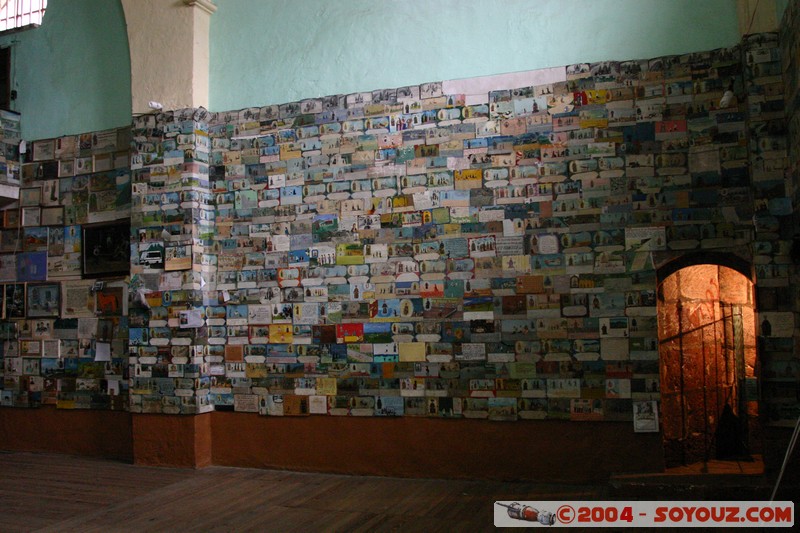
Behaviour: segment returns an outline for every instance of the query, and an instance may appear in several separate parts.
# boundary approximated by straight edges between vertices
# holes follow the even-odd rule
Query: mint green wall
[[[218,10],[211,18],[210,81],[210,109],[217,111],[298,100],[304,98],[401,86],[429,81],[445,80],[566,65],[570,63],[655,57],[734,45],[739,42],[736,0],[258,0],[217,0]]]
[[[738,42],[735,0],[309,0],[216,0],[219,9],[211,18],[210,109],[225,110],[319,96],[563,65],[581,61],[642,58],[729,46]],[[13,107],[23,115],[23,136],[29,140],[123,126],[131,121],[130,63],[124,14],[119,0],[50,0],[43,24],[38,29],[0,37],[0,47],[13,43],[15,89],[20,93]]]
[[[12,43],[13,83],[19,95],[12,108],[22,114],[22,134],[25,139],[38,139],[123,126],[131,122],[130,58],[124,14],[119,0],[49,0],[47,10],[40,28],[0,37],[0,46],[7,46]]]

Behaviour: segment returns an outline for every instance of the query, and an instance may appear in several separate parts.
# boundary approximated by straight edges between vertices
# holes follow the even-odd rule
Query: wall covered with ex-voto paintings
[[[19,152],[19,129],[13,127],[15,115],[3,113],[3,161],[12,182],[20,183],[19,199],[0,210],[2,225],[0,232],[0,347],[2,378],[0,404],[4,406],[33,407],[48,403],[71,409],[125,409],[127,405],[128,372],[127,277],[129,270],[129,227],[131,196],[129,155],[130,127],[33,142],[21,159]],[[95,285],[102,278],[103,286]]]
[[[792,208],[784,175],[786,148],[780,56],[776,34],[747,37],[740,47],[651,60],[571,65],[553,83],[475,94],[448,94],[446,82],[330,97],[223,113],[189,110],[134,118],[131,149],[131,303],[128,311],[130,408],[133,412],[194,413],[217,409],[284,415],[422,416],[521,419],[632,420],[633,402],[659,400],[656,267],[689,253],[725,252],[755,265],[755,283],[775,320],[794,323],[787,301]],[[761,356],[766,367],[792,349],[791,328],[781,328],[764,344]],[[776,395],[766,407],[776,422],[796,408],[796,400]],[[729,87],[738,97],[720,110],[721,96]]]

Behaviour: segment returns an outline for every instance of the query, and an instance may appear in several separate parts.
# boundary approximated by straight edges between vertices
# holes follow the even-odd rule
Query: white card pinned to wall
[[[95,342],[95,361],[111,361],[111,347],[110,343],[102,342]]]

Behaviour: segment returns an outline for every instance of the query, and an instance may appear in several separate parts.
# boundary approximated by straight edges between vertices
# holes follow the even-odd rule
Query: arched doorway
[[[662,431],[667,467],[704,462],[714,459],[741,459],[751,453],[757,418],[757,400],[755,391],[756,361],[756,330],[753,285],[749,278],[740,271],[714,264],[695,264],[659,270],[658,315]]]

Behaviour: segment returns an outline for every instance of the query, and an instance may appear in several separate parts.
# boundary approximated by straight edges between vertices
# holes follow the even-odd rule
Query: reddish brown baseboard
[[[178,467],[201,468],[212,464],[211,413],[193,416],[146,414],[133,414],[133,454],[135,463],[144,465]]]
[[[45,406],[31,409],[13,408],[0,408],[0,449],[18,451],[47,452],[115,459],[129,462],[133,460],[133,440],[131,428],[131,413],[122,411],[88,410],[71,410],[57,409],[53,406]]]
[[[145,465],[194,468],[216,465],[352,474],[408,477],[519,480],[561,483],[604,482],[611,474],[660,472],[664,470],[663,447],[660,434],[636,434],[629,423],[599,422],[537,421],[503,422],[417,418],[300,417],[265,417],[249,413],[217,412],[194,416],[133,414],[113,411],[71,411],[45,407],[37,409],[0,408],[0,449],[19,451],[38,451],[111,458]]]
[[[226,412],[212,413],[213,464],[243,467],[271,468],[353,474],[410,477],[516,480],[535,480],[541,482],[588,482],[606,480],[612,473],[661,472],[665,468],[660,434],[635,434],[630,423],[599,422],[525,421],[509,423],[480,420],[454,420],[404,417],[391,419],[343,417],[263,417],[253,414]]]

